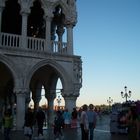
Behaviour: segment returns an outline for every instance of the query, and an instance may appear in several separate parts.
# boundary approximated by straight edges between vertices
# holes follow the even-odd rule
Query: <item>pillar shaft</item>
[[[65,108],[67,108],[71,113],[73,109],[74,108],[76,107],[76,103],[77,97],[73,96],[64,96],[65,102]]]
[[[48,126],[50,129],[52,127],[54,120],[54,108],[53,110],[54,104],[55,94],[49,94],[51,95],[47,95],[46,97],[48,101],[48,114],[47,118]]]
[[[24,125],[24,121],[25,111],[25,100],[26,96],[24,91],[23,93],[21,92],[17,93],[16,92],[17,100],[16,114],[17,112],[16,117],[16,129],[18,130],[22,130]]]
[[[24,13],[22,13],[22,47],[25,48],[26,47],[27,49],[27,20],[28,14]]]
[[[46,46],[48,46],[44,49],[48,52],[52,51],[51,50],[51,22],[52,18],[50,17],[46,17],[46,35],[45,33],[46,39]]]
[[[67,45],[68,43],[67,47],[68,45],[68,50],[69,52],[67,53],[72,54],[73,54],[73,26],[71,25],[67,25]]]

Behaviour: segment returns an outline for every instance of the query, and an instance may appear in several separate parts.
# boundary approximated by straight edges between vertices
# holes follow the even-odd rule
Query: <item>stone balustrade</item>
[[[27,46],[26,46],[23,48],[21,47],[23,46],[22,43],[22,36],[20,35],[6,33],[2,33],[1,31],[0,36],[0,47],[5,48],[3,47],[8,47],[12,48],[11,47],[15,48],[29,49],[33,51],[43,51],[43,52],[45,51],[46,43],[47,43],[45,39],[38,38],[32,37],[27,37]],[[51,53],[67,54],[68,54],[67,43],[58,41],[51,41],[51,52],[48,53]]]

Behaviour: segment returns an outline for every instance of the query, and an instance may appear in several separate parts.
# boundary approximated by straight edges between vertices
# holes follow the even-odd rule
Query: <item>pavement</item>
[[[102,118],[98,118],[97,125],[97,126],[94,132],[94,140],[127,140],[127,135],[121,134],[111,134],[110,131],[110,127],[109,125],[110,119],[108,115],[104,115],[106,116],[102,116]],[[63,140],[81,140],[81,131],[80,127],[76,127],[78,128],[74,128],[64,129],[63,132],[64,136]],[[53,129],[48,129],[44,128],[44,138],[42,138],[38,139],[37,135],[36,130],[34,131],[33,140],[54,140]],[[23,131],[20,131],[12,130],[11,135],[11,140],[28,140],[28,139],[25,135],[24,137]],[[0,140],[4,140],[4,137],[2,132],[0,132]]]

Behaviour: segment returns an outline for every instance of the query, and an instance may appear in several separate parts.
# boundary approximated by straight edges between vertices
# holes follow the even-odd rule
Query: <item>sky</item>
[[[111,97],[113,99],[113,103],[120,102],[124,102],[126,99],[121,97],[121,91],[125,92],[124,86],[127,86],[127,90],[133,92],[129,100],[136,100],[140,99],[140,0],[77,0],[77,9],[78,17],[76,26],[74,28],[74,54],[81,56],[82,62],[83,80],[82,87],[80,91],[80,95],[77,100],[76,104],[79,106],[92,103],[95,105],[108,104],[107,100]]]

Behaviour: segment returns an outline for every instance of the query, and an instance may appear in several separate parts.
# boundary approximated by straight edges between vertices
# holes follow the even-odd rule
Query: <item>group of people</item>
[[[94,133],[94,129],[96,126],[97,119],[97,115],[95,111],[94,110],[94,106],[93,104],[89,104],[89,106],[85,104],[82,106],[82,111],[80,117],[81,135],[82,133],[81,137],[82,135],[82,140],[93,140]]]
[[[43,136],[43,130],[44,122],[46,125],[46,119],[45,114],[41,107],[40,106],[36,112],[33,112],[31,108],[28,108],[26,113],[25,114],[25,120],[24,127],[24,131],[25,137],[26,135],[29,139],[30,140],[32,139],[33,131],[33,127],[36,123],[37,125],[38,130],[37,133],[38,131],[38,136]]]
[[[136,107],[137,106],[131,106],[129,109],[129,110],[126,116],[127,120],[126,118],[126,122],[128,126],[128,140],[140,140],[140,112],[137,112]]]
[[[81,129],[81,139],[84,140],[93,140],[94,134],[94,129],[96,126],[97,118],[97,114],[94,110],[94,106],[95,105],[91,104],[90,103],[88,107],[85,103],[85,106],[84,104],[79,112],[75,109],[77,108],[73,108],[73,111],[70,113],[67,108],[64,112],[61,112],[60,110],[56,112],[56,116],[54,122],[54,134],[56,137],[56,138],[60,136],[61,137],[63,137],[62,130],[62,128],[76,128],[78,123],[79,122]]]
[[[93,132],[96,125],[96,111],[95,113],[93,104],[88,105],[90,106],[84,105],[82,106],[82,110],[78,111],[77,110],[76,108],[73,108],[72,112],[69,112],[68,108],[63,111],[59,111],[61,110],[56,111],[56,115],[54,119],[54,134],[57,138],[58,135],[63,136],[62,132],[62,128],[67,128],[65,129],[73,128],[77,128],[78,124],[79,123],[80,123],[82,138],[82,140],[89,140],[89,136],[90,138],[90,140],[93,140]],[[45,123],[46,125],[46,119],[44,111],[43,111],[40,106],[36,112],[35,112],[30,108],[28,108],[25,114],[24,131],[25,136],[26,136],[31,140],[32,138],[33,133],[33,129],[34,125],[37,125],[38,130],[37,131],[38,136],[43,136],[43,127]],[[4,116],[3,120],[4,128],[5,140],[10,140],[9,134],[11,129],[13,126],[13,120],[12,113],[10,110],[6,110]]]
[[[61,137],[61,140],[63,136],[62,132],[62,129],[77,128],[78,124],[77,126],[78,122],[78,113],[76,109],[77,108],[73,108],[73,111],[71,112],[70,113],[68,109],[63,110],[65,111],[60,110],[56,111],[56,113],[54,121],[54,134],[56,139],[60,137]]]

